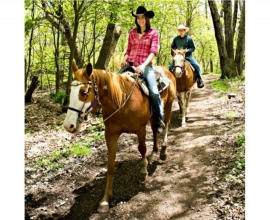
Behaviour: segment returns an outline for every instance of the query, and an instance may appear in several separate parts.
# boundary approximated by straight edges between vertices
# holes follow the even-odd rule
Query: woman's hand
[[[140,65],[137,67],[135,67],[135,72],[139,74],[142,74],[145,67],[144,65]]]
[[[142,74],[142,70],[138,67],[135,67],[133,68],[136,73],[141,74]]]
[[[126,60],[122,60],[120,66],[121,64],[121,68],[126,65]]]

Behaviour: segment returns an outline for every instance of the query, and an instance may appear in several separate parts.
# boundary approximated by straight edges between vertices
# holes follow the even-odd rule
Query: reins
[[[133,87],[129,95],[123,104],[113,113],[108,117],[102,121],[104,122],[110,118],[120,110],[126,103],[129,99],[133,92],[135,87],[135,83],[134,82]],[[136,81],[137,83],[138,76],[137,74],[135,82]]]

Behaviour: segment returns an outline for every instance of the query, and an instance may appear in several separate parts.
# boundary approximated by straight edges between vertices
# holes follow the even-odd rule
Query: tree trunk
[[[33,76],[30,86],[25,95],[25,103],[30,103],[32,100],[32,95],[34,91],[37,87],[39,82],[38,79],[38,77],[37,76]]]
[[[102,47],[96,64],[95,63],[95,68],[98,69],[102,69],[106,70],[113,54],[118,40],[121,34],[121,27],[115,24],[109,23],[107,27],[106,35],[105,35]]]
[[[217,43],[219,53],[220,63],[221,73],[222,71],[221,77],[222,79],[227,77],[229,78],[237,75],[237,68],[235,63],[233,59],[229,58],[228,57],[226,48],[222,29],[222,25],[220,19],[220,18],[217,7],[216,2],[212,0],[208,0],[209,7],[211,12],[212,19],[215,32],[215,36]]]
[[[245,48],[245,1],[243,1],[243,3],[242,8],[240,21],[239,28],[238,38],[236,52],[235,61],[238,65],[237,66],[237,71],[238,75],[242,75],[243,73],[244,62]]]
[[[234,46],[233,48],[234,42],[234,38],[232,28],[232,2],[228,0],[227,0],[223,2],[224,16],[224,21],[225,37],[225,41],[228,58],[233,59],[234,59]]]
[[[32,25],[30,37],[29,42],[28,60],[28,64],[27,69],[25,73],[25,83],[24,88],[26,91],[27,85],[27,80],[29,76],[31,64],[32,48],[33,35],[34,29],[34,25]],[[32,7],[32,12],[31,16],[32,20],[34,20],[35,14],[35,4],[33,4]]]
[[[74,22],[74,29],[73,33],[72,42],[70,49],[69,66],[69,70],[68,79],[67,83],[66,94],[68,94],[68,89],[70,84],[71,84],[73,72],[72,69],[72,63],[75,53],[76,49],[77,51],[76,40],[79,25],[79,21],[80,17],[79,12],[80,14],[80,9],[84,3],[85,2],[81,2],[80,6],[77,5],[78,2],[75,0],[74,1],[74,11],[75,15]],[[67,105],[69,101],[67,95],[64,101],[63,105]]]
[[[59,40],[60,42],[60,32],[58,28],[57,33],[55,33],[53,25],[52,27],[52,31],[53,35],[54,45],[55,50],[54,55],[56,69],[55,76],[55,89],[56,95],[59,91],[60,83],[60,75],[59,58],[60,44]],[[59,21],[59,27],[60,25],[60,19]]]
[[[70,23],[64,18],[66,17],[62,8],[61,9],[62,11],[60,12],[62,16],[61,19],[61,25],[60,30],[62,34],[66,37],[68,45],[70,49],[70,51],[73,44],[73,40],[72,29]],[[45,18],[57,29],[59,29],[59,26],[57,22],[53,18],[50,14],[51,12],[50,13],[47,9],[46,1],[43,0],[42,2],[42,6],[43,10],[45,13]],[[83,66],[84,62],[83,63],[83,58],[79,49],[76,44],[74,51],[74,58],[79,68]],[[82,1],[81,5],[83,3]]]
[[[238,8],[238,0],[234,0],[234,6],[233,19],[232,26],[233,30],[232,28],[233,32],[233,37],[235,33],[236,24],[237,22]]]

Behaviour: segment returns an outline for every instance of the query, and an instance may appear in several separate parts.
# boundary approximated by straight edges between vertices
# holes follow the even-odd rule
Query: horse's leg
[[[108,134],[105,129],[105,137],[107,145],[108,154],[107,167],[107,180],[106,187],[103,199],[102,199],[98,208],[98,212],[102,212],[103,213],[108,211],[109,209],[109,200],[112,196],[113,179],[113,175],[115,171],[115,159],[117,148],[117,141],[119,137],[119,135]]]
[[[191,90],[188,90],[187,93],[187,103],[186,104],[187,108],[186,113],[190,112],[189,111],[189,103],[191,94]]]
[[[151,127],[153,134],[153,150],[150,156],[149,157],[149,162],[152,163],[153,159],[154,156],[158,153],[159,147],[158,138],[158,134],[156,130],[155,129],[153,119],[152,117],[151,122]]]
[[[183,115],[182,114],[182,110],[181,97],[181,93],[177,92],[177,96],[179,108],[179,116]],[[181,116],[180,119],[181,120]],[[183,122],[181,122],[181,123],[182,123]]]
[[[166,160],[167,154],[167,143],[168,139],[167,139],[169,124],[170,124],[170,120],[172,112],[171,110],[172,108],[173,99],[172,102],[168,101],[167,102],[164,108],[164,119],[165,127],[163,135],[163,139],[162,146],[160,153],[160,159],[162,160]]]
[[[184,127],[185,127],[186,123],[186,118],[185,120],[186,112],[186,102],[187,104],[186,99],[186,92],[181,92],[180,95],[180,99],[181,111],[180,115],[181,121],[181,126]]]
[[[149,174],[148,173],[147,169],[148,163],[146,156],[146,152],[147,150],[145,142],[146,136],[146,128],[144,127],[140,129],[139,130],[137,133],[138,140],[139,142],[138,149],[142,157],[142,166],[141,173],[145,174]]]
[[[162,160],[166,160],[167,156],[167,140],[168,128],[169,124],[167,123],[165,123],[165,128],[163,134],[163,138],[164,136],[162,146],[160,153],[160,159]]]

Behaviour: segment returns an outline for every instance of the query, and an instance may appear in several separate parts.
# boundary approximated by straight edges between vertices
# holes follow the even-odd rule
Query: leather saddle
[[[171,80],[167,78],[162,68],[157,66],[153,66],[154,71],[156,80],[158,87],[159,93],[166,89],[171,82]],[[135,73],[135,72],[131,66],[125,66],[127,67],[125,71],[125,73],[132,77],[136,80],[143,91],[147,96],[149,96],[149,92],[145,78],[140,74]]]

